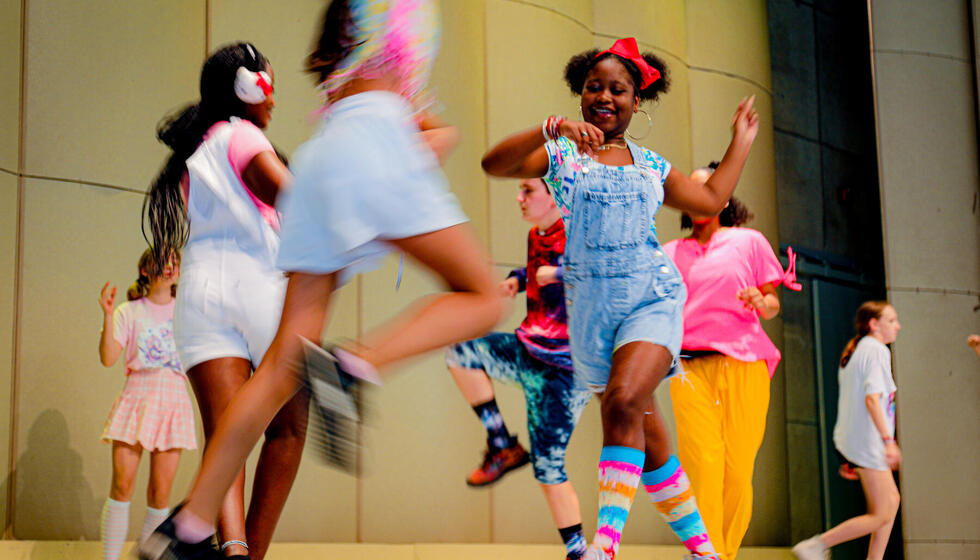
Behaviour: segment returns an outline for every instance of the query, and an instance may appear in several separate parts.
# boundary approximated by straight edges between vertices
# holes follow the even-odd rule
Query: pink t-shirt
[[[173,315],[175,302],[174,298],[167,304],[160,305],[150,302],[146,297],[141,299],[122,303],[116,309],[113,316],[114,330],[113,335],[115,339],[124,349],[124,358],[127,375],[137,371],[152,370],[164,368],[183,373],[177,353],[173,336]]]
[[[259,211],[264,220],[276,231],[280,230],[279,216],[275,208],[267,204],[254,195],[242,178],[242,174],[252,159],[260,153],[266,151],[275,152],[274,148],[261,130],[253,122],[243,119],[236,119],[233,124],[234,129],[229,140],[228,156],[230,165],[238,178],[240,184]],[[220,127],[229,123],[227,121],[219,121],[209,128],[203,139],[207,140]],[[188,198],[188,178],[185,172],[182,182],[185,200]]]
[[[717,231],[705,246],[700,245],[696,239],[684,238],[672,241],[664,245],[666,251],[676,264],[686,284],[688,295],[683,311],[684,330],[682,348],[688,350],[712,350],[745,362],[766,361],[771,377],[780,359],[780,353],[763,330],[757,312],[746,308],[737,297],[738,292],[749,287],[759,287],[769,283],[777,285],[783,282],[784,272],[768,241],[760,232],[747,228],[737,227]]]

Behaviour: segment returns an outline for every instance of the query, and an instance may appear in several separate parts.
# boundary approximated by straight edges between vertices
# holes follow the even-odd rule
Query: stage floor
[[[468,544],[421,544],[409,545],[298,543],[275,543],[270,549],[266,560],[330,559],[357,560],[558,560],[564,556],[564,548],[558,545]],[[0,560],[101,560],[101,544],[96,542],[32,541],[0,541]],[[680,560],[685,552],[681,546],[667,546],[623,545],[618,560]],[[740,550],[737,560],[791,560],[793,557],[788,548],[764,547],[747,547]],[[130,554],[132,547],[130,542],[124,549],[123,558],[134,558]]]

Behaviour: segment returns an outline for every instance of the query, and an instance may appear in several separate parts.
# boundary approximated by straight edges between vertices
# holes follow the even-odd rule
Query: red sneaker
[[[494,483],[507,473],[529,463],[530,458],[526,449],[518,443],[515,436],[512,440],[512,445],[504,449],[495,449],[489,446],[485,454],[482,464],[471,472],[466,478],[467,485],[474,487],[486,486]]]
[[[852,481],[860,479],[857,473],[850,465],[846,463],[842,463],[839,468],[838,474],[843,479]]]

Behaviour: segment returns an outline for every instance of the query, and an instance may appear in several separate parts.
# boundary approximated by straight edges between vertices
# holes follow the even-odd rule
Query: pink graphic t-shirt
[[[688,295],[683,311],[684,330],[682,348],[686,350],[712,350],[745,362],[766,361],[771,377],[781,357],[780,352],[763,331],[757,311],[746,308],[736,295],[743,289],[771,283],[778,285],[783,282],[784,272],[768,241],[760,232],[748,228],[734,227],[717,231],[703,247],[696,239],[684,238],[672,241],[663,246],[678,268],[687,287]]]
[[[152,303],[146,297],[138,300],[126,302],[117,307],[113,316],[115,340],[124,347],[124,358],[127,376],[134,372],[164,368],[183,373],[176,349],[173,334],[173,316],[175,300],[163,305]]]

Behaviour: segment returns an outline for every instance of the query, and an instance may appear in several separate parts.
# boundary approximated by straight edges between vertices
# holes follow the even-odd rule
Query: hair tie
[[[641,74],[641,80],[640,89],[643,90],[661,78],[661,72],[655,68],[649,65],[639,52],[635,38],[631,37],[617,40],[612,47],[597,54],[595,58],[607,53],[611,53],[631,61],[637,66]]]
[[[270,77],[265,71],[253,72],[242,66],[238,68],[234,87],[236,95],[241,101],[250,104],[257,104],[263,102],[273,90]]]

